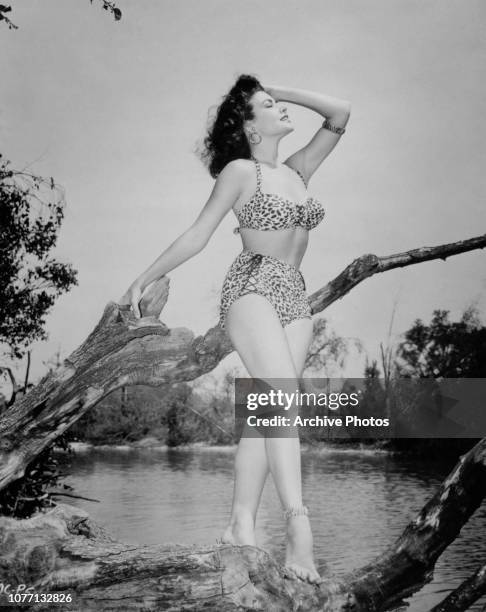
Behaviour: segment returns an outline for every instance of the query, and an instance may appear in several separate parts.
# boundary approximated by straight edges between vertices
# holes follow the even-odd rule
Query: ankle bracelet
[[[293,516],[304,515],[308,515],[308,510],[307,506],[303,505],[301,506],[291,506],[284,511],[283,514],[285,519],[287,519]]]

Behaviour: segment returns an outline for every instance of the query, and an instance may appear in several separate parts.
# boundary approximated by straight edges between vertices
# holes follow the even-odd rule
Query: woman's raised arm
[[[139,276],[135,280],[120,300],[119,304],[131,304],[136,317],[140,318],[139,302],[144,291],[149,285],[197,254],[205,247],[216,228],[239,196],[244,183],[244,179],[248,174],[248,167],[245,160],[234,160],[226,165],[217,178],[211,194],[199,215],[191,226],[184,232]]]
[[[286,101],[306,107],[318,113],[326,120],[326,124],[338,129],[336,133],[330,129],[319,129],[309,143],[288,158],[285,163],[302,173],[307,183],[312,175],[334,148],[339,140],[341,134],[339,132],[344,130],[349,118],[351,110],[351,102],[317,92],[307,90],[277,86],[271,86],[264,89],[277,101]]]

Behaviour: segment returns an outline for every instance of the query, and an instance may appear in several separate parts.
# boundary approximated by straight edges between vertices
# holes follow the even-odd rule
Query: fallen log
[[[116,542],[92,522],[84,511],[68,506],[59,506],[48,512],[23,520],[0,517],[0,581],[14,592],[21,585],[35,593],[62,593],[71,595],[73,601],[64,603],[63,610],[103,611],[114,610],[172,610],[201,611],[258,610],[344,612],[384,612],[397,606],[431,580],[436,560],[459,533],[486,495],[486,439],[483,439],[461,459],[436,492],[391,546],[366,565],[339,578],[323,571],[324,580],[318,587],[288,576],[280,564],[263,550],[255,547],[226,545],[188,546],[171,544],[155,547],[140,547]]]

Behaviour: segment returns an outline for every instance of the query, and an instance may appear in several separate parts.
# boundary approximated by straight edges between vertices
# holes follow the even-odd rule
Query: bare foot
[[[304,515],[298,515],[287,518],[287,542],[285,566],[289,570],[303,580],[312,583],[318,584],[323,581],[315,566],[313,558],[313,539],[308,516]]]
[[[256,542],[254,530],[254,522],[252,516],[239,516],[235,519],[233,519],[225,530],[221,538],[221,543],[225,544],[242,545],[247,545],[256,546]]]

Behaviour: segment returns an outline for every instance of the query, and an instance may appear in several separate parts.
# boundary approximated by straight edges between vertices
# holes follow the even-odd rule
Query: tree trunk
[[[29,381],[29,377],[31,362],[31,350],[27,350],[27,360],[26,371],[24,381],[24,390],[23,388],[24,393],[27,393]]]

